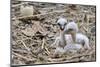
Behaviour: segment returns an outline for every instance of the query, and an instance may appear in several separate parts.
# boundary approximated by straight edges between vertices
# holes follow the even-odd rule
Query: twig
[[[49,58],[48,61],[59,61],[66,60],[70,60],[76,58],[83,56],[87,56],[93,54],[94,50],[92,51],[91,52],[87,54],[87,53],[80,54],[72,56],[73,57],[61,58],[53,59]]]
[[[18,58],[20,58],[24,59],[28,61],[32,61],[37,60],[35,58],[33,59],[28,58],[17,53],[15,53],[13,52],[14,55],[18,56]]]
[[[93,54],[94,51],[91,51],[91,52],[87,54],[87,53],[80,54],[67,58],[70,59],[83,56],[87,56]]]
[[[49,56],[50,53],[47,47],[45,45],[45,49]]]
[[[27,3],[23,3],[19,4],[13,5],[11,6],[14,7],[14,8],[25,4],[29,4]]]
[[[22,40],[21,41],[22,43],[27,50],[30,51],[30,50]]]
[[[22,53],[27,53],[27,51],[20,49],[12,49],[12,51]]]
[[[87,33],[88,30],[88,28],[87,30],[84,26],[83,28]]]
[[[21,41],[26,49],[31,53],[33,57],[37,58],[36,54],[30,49],[27,47],[25,43],[21,40]]]
[[[66,12],[65,10],[61,10],[63,11],[58,11],[46,13],[39,14],[35,15],[27,16],[19,17],[17,18],[18,20],[25,19],[33,19],[40,16],[45,15],[57,13]],[[16,18],[13,18],[13,20],[16,19]]]
[[[44,44],[45,40],[43,37],[43,42],[41,47],[43,50],[44,47],[45,42]]]

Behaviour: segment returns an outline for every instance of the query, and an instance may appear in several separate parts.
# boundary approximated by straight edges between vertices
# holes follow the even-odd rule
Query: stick
[[[93,54],[94,51],[91,52],[87,54],[88,53],[85,53],[76,55],[68,58],[68,60],[74,58],[80,57],[83,56],[87,56]]]
[[[30,50],[22,40],[21,41],[22,43],[27,50],[30,51]]]
[[[21,40],[21,41],[26,49],[31,53],[33,57],[37,58],[36,54],[30,49],[27,47],[25,43]]]
[[[27,51],[26,50],[16,49],[12,49],[12,51],[22,53],[27,53]]]
[[[28,4],[28,1],[27,3],[23,3],[14,5],[11,6],[14,7],[14,8],[25,4]]]
[[[49,56],[50,53],[47,47],[45,45],[45,49]]]
[[[35,19],[37,17],[38,19],[39,16],[51,14],[58,13],[65,12],[67,11],[63,10],[61,11],[57,11],[46,13],[39,14],[35,15],[27,16],[19,17],[17,18],[18,20],[27,19]],[[17,19],[15,18],[13,18],[13,20]]]
[[[45,42],[44,44],[45,40],[43,37],[43,42],[41,47],[43,50],[44,47]]]
[[[35,58],[33,59],[28,58],[17,53],[15,53],[13,52],[14,55],[18,56],[18,58],[20,58],[24,59],[28,61],[32,61],[37,60]]]
[[[88,30],[88,28],[87,30],[84,26],[83,28],[87,33]]]
[[[53,59],[49,58],[48,61],[59,61],[66,60],[70,60],[76,58],[83,56],[87,56],[93,54],[94,50],[92,51],[91,52],[87,54],[87,53],[80,54],[72,56],[73,57],[61,58]]]

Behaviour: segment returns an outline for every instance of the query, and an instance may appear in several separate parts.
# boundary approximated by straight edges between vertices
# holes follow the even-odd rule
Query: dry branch
[[[50,54],[50,52],[46,46],[45,45],[45,49],[48,54],[49,56]]]
[[[37,14],[37,15],[25,16],[20,17],[16,18],[12,18],[12,20],[19,19],[17,20],[21,20],[25,19],[23,20],[27,19],[28,20],[29,19],[34,20],[38,19],[39,21],[40,17],[40,16],[44,15],[42,16],[46,15],[58,13],[65,13],[67,11],[65,10],[59,10],[61,11],[56,11],[47,13]]]
[[[52,58],[49,58],[48,61],[54,61],[57,62],[58,61],[59,62],[59,61],[63,61],[63,60],[73,60],[74,58],[79,58],[83,56],[89,56],[94,53],[94,50],[89,53],[78,54],[70,57],[66,57],[66,58],[64,57],[64,58],[57,58],[57,59],[52,59]],[[69,62],[67,61],[67,62]],[[65,61],[66,62],[66,61]]]
[[[23,53],[27,53],[27,51],[20,49],[12,49],[13,52]]]
[[[27,61],[32,61],[37,60],[35,58],[33,59],[28,58],[24,56],[17,53],[15,53],[13,52],[12,54],[17,56],[22,59],[25,59]]]
[[[22,43],[27,50],[30,51],[30,50],[22,40],[21,41]]]
[[[21,4],[12,5],[13,8],[18,7],[25,4],[28,4],[28,2],[24,3],[19,3]]]
[[[41,48],[44,49],[45,39],[43,37],[43,42]]]
[[[28,47],[27,47],[25,43],[21,40],[22,43],[29,53],[31,53],[33,57],[37,58],[36,54]]]

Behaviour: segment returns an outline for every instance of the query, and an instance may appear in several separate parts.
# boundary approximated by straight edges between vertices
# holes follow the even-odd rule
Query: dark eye
[[[56,23],[59,25],[60,27],[60,23]]]

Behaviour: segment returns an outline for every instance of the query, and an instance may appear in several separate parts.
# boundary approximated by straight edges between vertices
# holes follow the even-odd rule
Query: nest
[[[11,27],[11,34],[12,56],[12,65],[17,65],[34,64],[38,64],[55,63],[72,62],[90,61],[95,61],[96,54],[95,53],[95,25],[96,21],[95,16],[95,6],[81,5],[62,4],[48,3],[42,3],[28,2],[16,1],[12,1],[11,10],[11,20],[12,18]],[[90,44],[92,49],[88,51],[80,53],[72,54],[65,54],[59,57],[51,58],[53,57],[51,57],[54,52],[54,49],[49,46],[54,42],[55,38],[59,35],[59,29],[56,23],[57,18],[61,17],[61,16],[65,17],[69,21],[75,20],[78,25],[81,33],[82,33],[88,36],[89,40],[90,40]],[[33,6],[33,12],[35,13],[30,13],[33,15],[27,16],[22,16],[20,11],[21,11],[22,7],[21,9],[22,4],[24,6]]]

